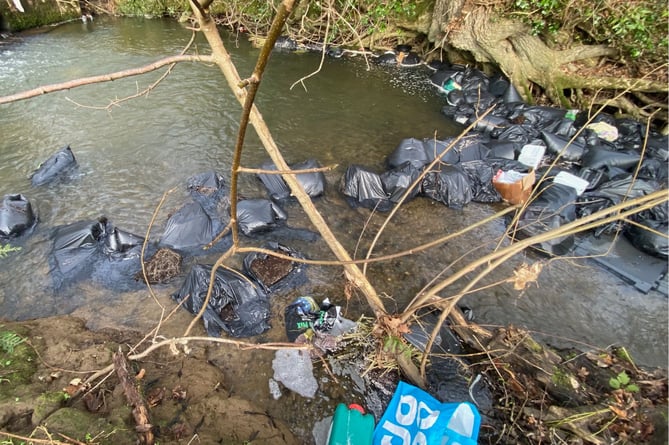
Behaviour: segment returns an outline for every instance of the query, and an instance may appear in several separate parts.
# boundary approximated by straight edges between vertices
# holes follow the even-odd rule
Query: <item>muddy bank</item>
[[[55,443],[87,443],[106,444],[133,443],[149,428],[158,444],[185,443],[195,437],[202,443],[313,444],[311,428],[319,422],[316,406],[323,400],[346,400],[354,384],[349,377],[333,377],[329,368],[336,362],[314,360],[314,368],[334,378],[319,378],[319,390],[312,401],[290,393],[286,395],[293,407],[292,412],[277,410],[276,403],[263,404],[264,397],[244,398],[244,381],[249,372],[270,374],[258,355],[248,350],[237,356],[235,347],[189,344],[185,353],[174,354],[165,346],[127,365],[131,382],[137,389],[147,409],[150,425],[138,429],[124,389],[115,370],[100,374],[88,384],[83,383],[94,373],[111,365],[119,349],[126,353],[144,337],[143,333],[108,329],[94,332],[87,329],[83,321],[69,316],[21,322],[1,322],[0,331],[0,438],[30,437],[51,440]],[[666,417],[667,385],[666,370],[642,371],[624,356],[624,350],[558,354],[531,340],[524,332],[510,327],[498,331],[486,341],[489,354],[472,360],[467,375],[480,375],[491,391],[492,408],[482,412],[483,419],[479,443],[538,443],[561,440],[600,444],[618,440],[630,443],[667,443]],[[390,393],[398,377],[392,373],[377,380]]]
[[[6,433],[45,439],[48,432],[53,439],[68,443],[83,442],[105,444],[135,443],[137,436],[130,408],[116,374],[103,375],[90,386],[82,387],[81,382],[93,373],[111,364],[113,355],[120,348],[124,351],[143,338],[141,333],[115,330],[89,331],[82,320],[69,317],[59,317],[19,323],[2,323],[3,340],[8,330],[27,340],[9,352],[3,349],[0,371],[0,438]],[[160,443],[178,443],[197,435],[202,443],[256,443],[295,444],[300,443],[282,420],[269,417],[264,407],[234,395],[235,382],[228,381],[221,369],[208,362],[206,348],[193,347],[188,355],[173,355],[166,348],[151,354],[145,362],[129,363],[129,369],[149,408],[153,429]]]

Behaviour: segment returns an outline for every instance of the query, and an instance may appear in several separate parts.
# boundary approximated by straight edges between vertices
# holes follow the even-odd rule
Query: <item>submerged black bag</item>
[[[287,215],[283,209],[276,203],[267,199],[247,199],[238,201],[237,206],[237,217],[239,230],[244,234],[248,236],[253,234],[272,230],[276,227],[278,223],[287,220]]]
[[[202,318],[208,335],[214,337],[219,337],[222,330],[234,337],[247,337],[261,334],[270,328],[269,322],[270,316],[269,299],[263,288],[239,272],[228,269],[219,268],[215,271],[213,288],[211,296]],[[183,307],[193,314],[197,314],[203,306],[209,288],[212,265],[193,265],[180,290],[171,297],[178,302],[183,302]]]
[[[143,287],[143,283],[135,281],[135,276],[141,268],[140,261],[141,249],[144,239],[131,233],[120,230],[103,217],[96,221],[82,221],[56,228],[53,234],[53,248],[49,259],[53,281],[56,288],[88,278],[108,288],[120,291],[125,291]]]
[[[393,205],[384,189],[380,176],[378,174],[365,170],[362,166],[353,165],[348,167],[342,179],[341,190],[345,196],[348,203],[354,208],[359,206],[384,212],[391,209]]]
[[[38,221],[30,202],[23,194],[6,194],[0,205],[0,239],[12,237],[17,237],[27,233],[33,229]]]
[[[72,171],[77,165],[77,163],[69,145],[60,150],[44,161],[32,175],[31,180],[32,185],[37,186],[41,185],[61,177]]]
[[[325,177],[322,171],[299,173],[295,175],[297,181],[301,184],[308,196],[312,198],[318,197],[324,194],[325,188]],[[288,199],[291,195],[290,189],[283,179],[280,174],[258,173],[258,177],[270,194],[271,199],[276,200]],[[321,168],[320,164],[315,159],[310,159],[305,161],[291,165],[291,170],[307,170]],[[264,163],[259,167],[263,170],[276,171],[278,170],[271,160]]]
[[[257,282],[268,292],[276,292],[285,289],[293,289],[306,282],[306,266],[304,263],[296,262],[276,257],[260,252],[251,252],[244,257],[243,264],[243,270],[246,275]],[[269,242],[262,248],[269,250],[297,259],[302,259],[305,257],[294,249],[277,242]]]

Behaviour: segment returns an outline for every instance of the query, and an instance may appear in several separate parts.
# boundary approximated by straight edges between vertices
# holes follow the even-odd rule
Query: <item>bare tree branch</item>
[[[213,56],[191,55],[178,55],[165,58],[144,66],[101,75],[82,78],[60,83],[41,86],[33,89],[3,97],[0,97],[0,104],[4,104],[27,99],[54,92],[66,90],[81,86],[99,83],[107,82],[152,72],[164,66],[180,62],[197,62],[214,63]]]

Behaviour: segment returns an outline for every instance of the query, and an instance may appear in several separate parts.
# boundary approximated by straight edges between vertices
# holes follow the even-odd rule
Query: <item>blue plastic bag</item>
[[[425,391],[404,382],[400,381],[391,401],[375,429],[373,445],[476,445],[480,426],[480,415],[475,406],[468,402],[454,403],[441,403]]]

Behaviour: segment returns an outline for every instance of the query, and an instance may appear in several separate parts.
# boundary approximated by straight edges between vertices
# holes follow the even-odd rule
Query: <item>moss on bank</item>
[[[24,9],[24,13],[18,10],[8,2],[0,2],[0,30],[15,32],[49,25],[77,18],[82,14],[76,2],[70,3],[59,2],[56,0],[48,0],[36,2],[28,2],[24,0],[21,3]]]

